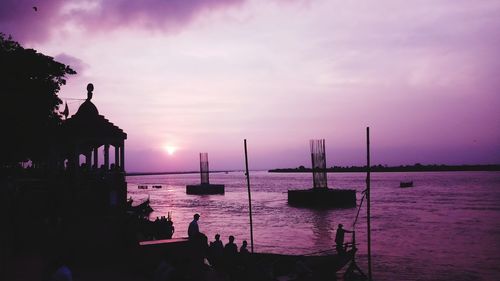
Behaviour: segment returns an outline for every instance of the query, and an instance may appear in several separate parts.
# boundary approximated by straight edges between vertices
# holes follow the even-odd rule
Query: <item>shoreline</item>
[[[371,167],[370,172],[375,173],[398,172],[453,172],[476,171],[500,171],[500,164],[482,165],[418,165],[406,166],[395,166],[391,167],[379,165],[373,166]],[[352,167],[333,167],[325,169],[327,173],[353,173],[366,172],[366,167],[350,166]],[[312,169],[301,166],[296,168],[280,168],[267,170],[270,173],[311,173]]]

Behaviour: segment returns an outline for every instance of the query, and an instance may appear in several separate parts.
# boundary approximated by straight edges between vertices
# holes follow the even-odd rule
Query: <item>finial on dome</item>
[[[92,91],[94,90],[94,87],[92,83],[89,83],[87,86],[87,100],[91,101],[89,100],[91,100],[93,95]]]

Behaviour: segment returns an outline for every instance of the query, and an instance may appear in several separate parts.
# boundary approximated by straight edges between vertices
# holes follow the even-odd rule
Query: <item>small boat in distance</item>
[[[402,181],[404,182],[400,182],[400,188],[414,187],[413,186],[413,181]]]
[[[159,189],[163,187],[160,185],[153,185],[152,187],[156,189]]]
[[[146,185],[138,185],[138,189],[148,189],[148,186]]]

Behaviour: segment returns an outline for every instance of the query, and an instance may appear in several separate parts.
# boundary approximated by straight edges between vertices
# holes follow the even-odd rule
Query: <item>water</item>
[[[372,252],[373,274],[375,280],[500,280],[500,172],[429,172],[425,173],[372,173]],[[251,172],[251,177],[255,251],[291,254],[306,254],[333,248],[336,226],[341,222],[346,229],[352,229],[357,209],[313,210],[288,206],[286,190],[291,189],[311,188],[312,178],[310,174],[276,174],[264,172]],[[224,243],[229,235],[234,235],[239,246],[244,239],[250,242],[246,180],[243,172],[210,174],[211,183],[226,184],[226,195],[185,195],[185,184],[198,184],[200,180],[198,174],[127,177],[129,196],[139,202],[150,196],[151,204],[155,211],[151,215],[151,219],[171,212],[176,230],[174,237],[187,237],[187,227],[194,213],[200,213],[199,229],[211,239],[219,232]],[[356,188],[359,204],[365,185],[365,173],[337,173],[329,175],[329,187]],[[366,209],[364,205],[355,228],[357,241],[360,247],[358,262],[362,269],[367,270],[366,247]],[[410,188],[398,188],[401,180],[414,180],[415,187]],[[150,185],[149,190],[141,190],[136,187],[140,184]],[[161,184],[163,189],[150,189],[153,184]]]

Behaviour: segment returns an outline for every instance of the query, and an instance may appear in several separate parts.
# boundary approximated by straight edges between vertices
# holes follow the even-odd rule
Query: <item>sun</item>
[[[166,151],[168,155],[172,155],[177,151],[177,147],[170,145],[166,145],[163,147],[165,151]]]

